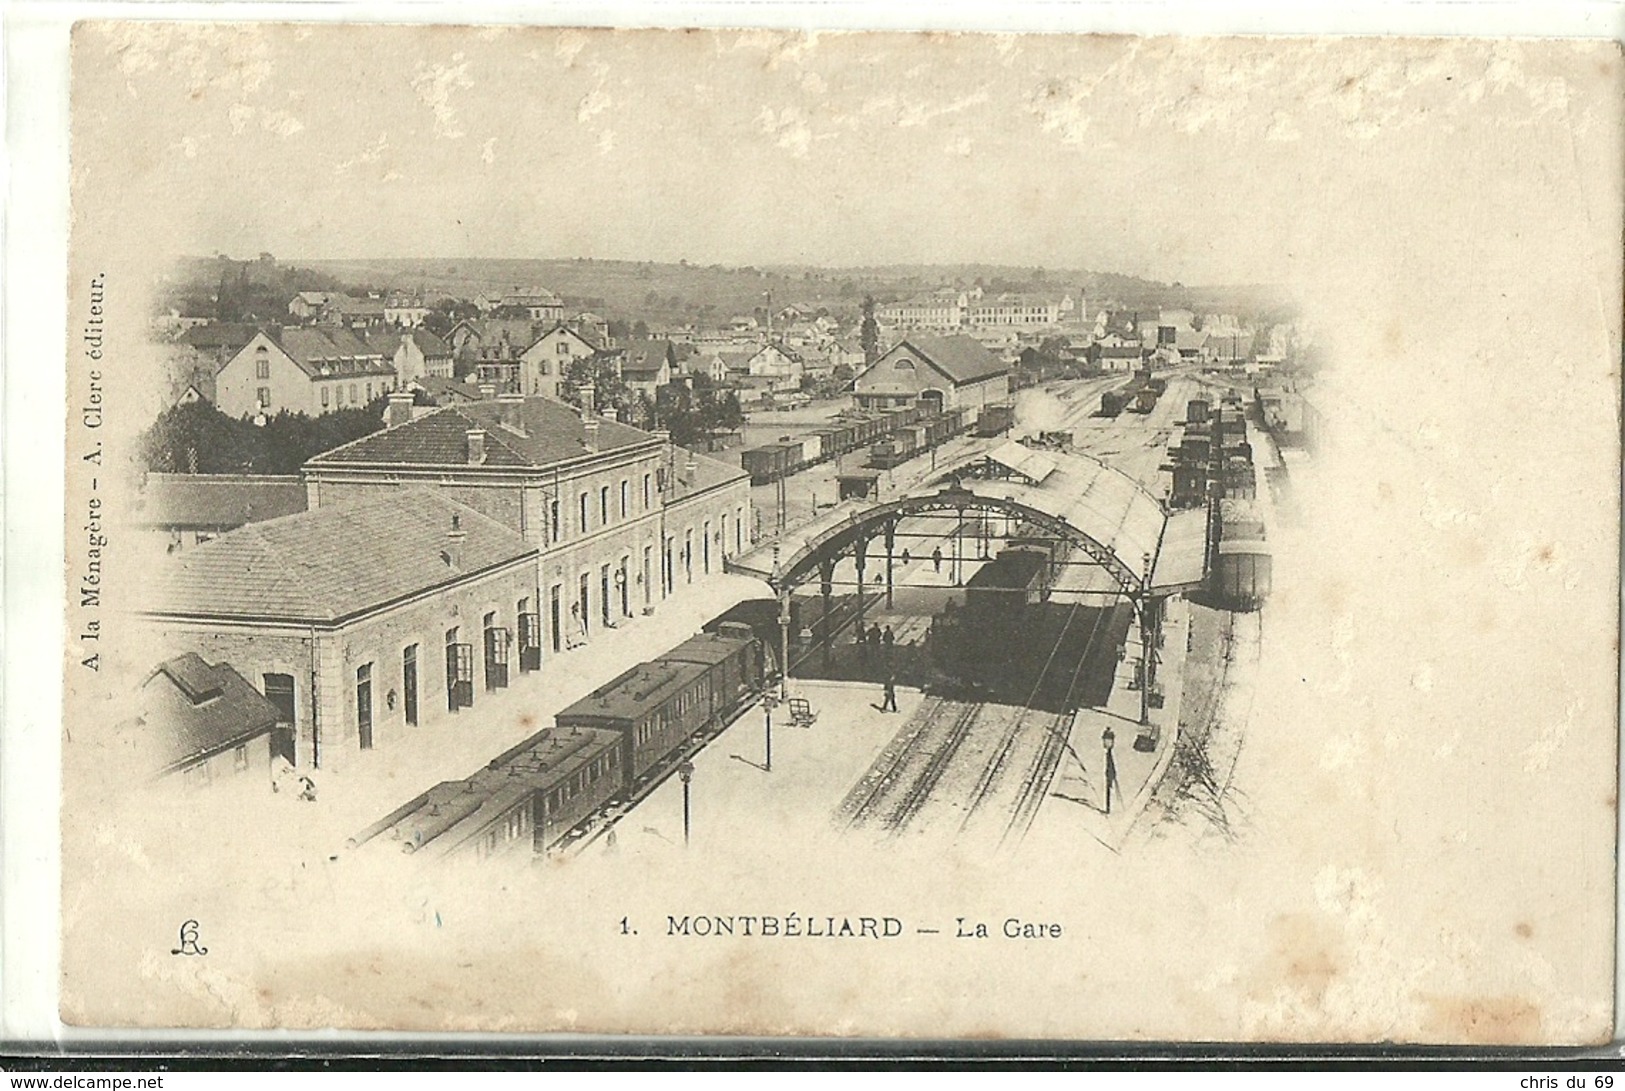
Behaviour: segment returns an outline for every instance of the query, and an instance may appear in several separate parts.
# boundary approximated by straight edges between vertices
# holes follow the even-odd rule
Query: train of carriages
[[[441,783],[351,838],[352,847],[378,839],[396,842],[404,852],[440,857],[488,858],[510,852],[540,853],[580,835],[589,819],[644,793],[667,775],[694,745],[719,731],[760,692],[768,670],[763,643],[748,625],[722,624],[717,631],[699,634],[651,661],[639,664],[557,714],[554,724],[507,751],[466,779]]]
[[[1185,419],[1173,433],[1168,451],[1173,482],[1168,505],[1174,508],[1209,507],[1210,589],[1221,605],[1242,610],[1255,609],[1271,591],[1272,562],[1263,519],[1256,505],[1256,474],[1244,403],[1239,394],[1225,393],[1217,403],[1206,398],[1192,399],[1187,405]]]
[[[919,404],[877,413],[850,412],[841,415],[830,424],[799,436],[787,436],[779,441],[744,450],[740,454],[741,467],[750,474],[752,485],[765,485],[815,465],[858,451],[868,450],[868,466],[888,470],[974,427],[977,435],[992,436],[1008,429],[1013,422],[1013,406],[983,406],[980,413],[962,408],[940,409],[928,402]]]

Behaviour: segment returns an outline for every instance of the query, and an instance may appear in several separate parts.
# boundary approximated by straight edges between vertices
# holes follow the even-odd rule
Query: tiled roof
[[[541,468],[586,454],[584,423],[573,409],[548,397],[526,397],[519,407],[523,436],[500,424],[502,405],[495,400],[448,406],[402,425],[378,432],[320,455],[306,463],[309,468],[358,463],[395,464],[417,466],[467,466],[467,432],[471,429],[485,429],[486,467]],[[600,452],[653,440],[648,433],[612,421],[598,423],[597,445]]]
[[[312,623],[333,622],[536,552],[518,533],[429,487],[382,492],[354,502],[323,506],[303,513],[243,527],[171,557],[151,582],[148,610],[161,613],[285,620]],[[454,519],[464,536],[458,543],[450,536]]]
[[[366,343],[350,330],[331,327],[289,327],[276,331],[267,331],[267,335],[310,377],[321,378],[376,374],[385,375],[394,373],[394,366],[377,348]]]
[[[452,351],[446,343],[430,331],[419,327],[403,330],[378,329],[365,332],[365,342],[369,347],[387,357],[392,357],[403,339],[411,339],[425,358],[446,357],[452,356]]]
[[[131,522],[147,526],[234,527],[302,512],[307,508],[307,489],[298,477],[150,473],[137,500]]]
[[[971,383],[1009,371],[1008,365],[989,352],[974,338],[958,336],[911,335],[899,343],[910,348],[951,378],[957,384]]]
[[[248,343],[258,331],[258,327],[250,323],[209,323],[186,330],[180,338],[181,342],[196,349],[209,350],[224,348],[235,351]]]
[[[658,372],[661,367],[669,362],[673,353],[672,344],[669,340],[644,340],[630,342],[626,347],[622,368],[623,374],[630,373],[642,375],[652,375]]]
[[[138,736],[130,739],[150,772],[168,772],[269,731],[277,723],[278,709],[227,663],[210,665],[195,653],[188,653],[162,663],[147,680],[139,696],[140,714],[122,728]]]
[[[339,313],[353,315],[382,315],[385,305],[381,300],[343,295],[335,295],[326,303],[329,309]]]
[[[734,480],[745,478],[749,476],[739,465],[732,465],[678,446],[675,450],[673,466],[674,485],[670,498],[675,501]],[[692,454],[693,470],[689,470],[689,459]]]
[[[450,379],[438,376],[426,376],[413,380],[412,384],[423,390],[436,404],[443,405],[458,401],[466,402],[480,400],[481,394],[477,387],[461,380]]]

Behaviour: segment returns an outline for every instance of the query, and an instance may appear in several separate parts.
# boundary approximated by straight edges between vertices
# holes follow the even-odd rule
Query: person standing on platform
[[[883,701],[879,711],[895,713],[899,711],[896,698],[895,675],[889,671],[885,675],[883,686]]]
[[[932,559],[934,572],[940,574],[943,555],[940,547],[935,547],[932,552]]]

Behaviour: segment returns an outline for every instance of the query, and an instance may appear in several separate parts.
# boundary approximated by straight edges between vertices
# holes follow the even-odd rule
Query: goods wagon
[[[760,485],[769,483],[792,471],[789,448],[781,444],[769,444],[741,451],[741,466],[750,476],[753,485]]]
[[[1217,560],[1213,575],[1216,593],[1223,603],[1234,608],[1249,609],[1257,607],[1270,594],[1272,577],[1272,560],[1267,543],[1262,541],[1224,540],[1219,543]]]
[[[1014,406],[1011,404],[983,405],[975,427],[975,436],[985,438],[1000,435],[1010,430],[1014,422]]]
[[[1186,422],[1191,424],[1207,422],[1211,406],[1210,402],[1204,399],[1192,399],[1187,404]]]

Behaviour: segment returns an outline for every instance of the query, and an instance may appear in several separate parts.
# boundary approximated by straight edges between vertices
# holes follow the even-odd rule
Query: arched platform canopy
[[[1155,496],[1130,477],[1096,459],[1072,451],[1036,451],[1011,442],[992,452],[978,452],[939,472],[932,481],[896,498],[879,502],[845,500],[814,521],[780,538],[776,574],[773,545],[765,545],[727,561],[728,570],[763,578],[780,590],[797,586],[815,574],[820,562],[839,556],[860,539],[878,536],[892,519],[933,512],[996,512],[1027,520],[1072,543],[1106,571],[1124,594],[1134,597],[1172,593],[1200,585],[1205,571],[1207,520],[1202,510],[1169,514]]]

